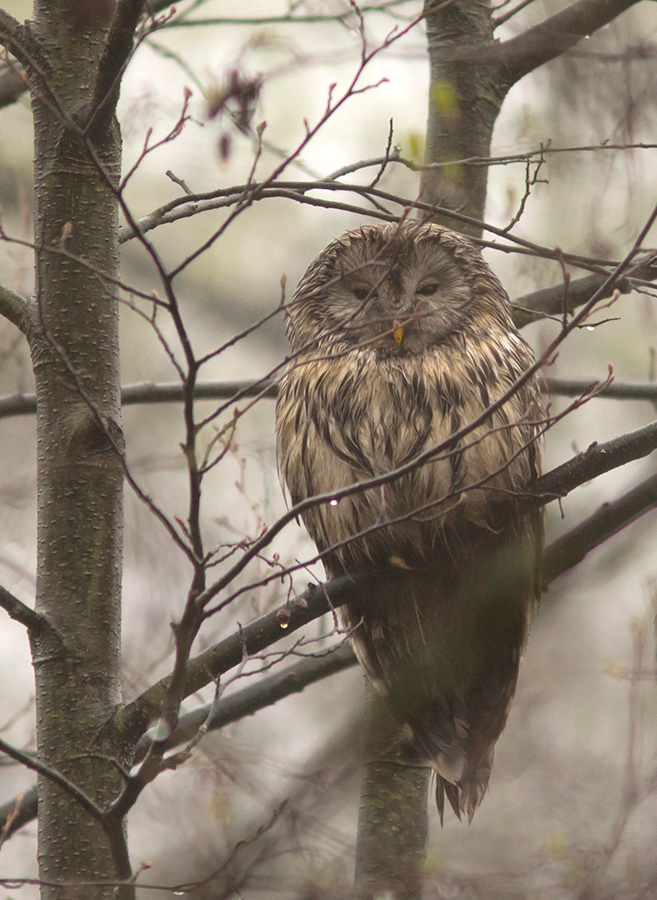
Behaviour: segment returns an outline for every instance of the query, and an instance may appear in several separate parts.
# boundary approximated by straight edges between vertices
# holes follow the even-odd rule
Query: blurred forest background
[[[507,727],[499,743],[489,792],[470,828],[449,817],[442,831],[432,809],[425,897],[652,897],[657,889],[657,774],[653,615],[657,566],[654,514],[648,514],[588,556],[581,566],[553,582],[537,616]],[[151,865],[142,878],[153,884],[198,882],[230,860],[231,883],[218,879],[198,888],[195,897],[346,897],[353,875],[364,691],[360,669],[351,668],[202,739],[185,765],[161,776],[142,794],[130,821],[133,866]],[[140,157],[148,131],[154,143],[173,131],[185,107],[189,118],[178,135],[141,160],[124,196],[138,219],[180,195],[182,181],[194,194],[245,183],[254,165],[258,124],[266,121],[256,178],[263,181],[323,114],[331,88],[339,96],[361,65],[359,21],[346,1],[199,0],[178,5],[167,24],[145,38],[125,73],[118,110],[124,141],[124,175]],[[563,56],[524,78],[509,94],[495,128],[492,157],[513,157],[543,148],[579,148],[545,155],[513,233],[537,244],[595,258],[622,259],[657,197],[657,6],[642,1]],[[202,371],[202,380],[253,380],[270,375],[285,357],[284,321],[280,312],[232,345],[227,342],[276,310],[285,277],[287,298],[307,265],[331,238],[368,220],[364,215],[276,198],[261,200],[242,212],[214,244],[188,265],[176,284],[190,337],[199,357],[227,345]],[[369,62],[360,81],[373,87],[348,99],[286,170],[287,181],[326,176],[358,161],[385,156],[390,134],[400,157],[419,165],[423,159],[429,77],[424,26],[421,21]],[[179,617],[188,587],[189,567],[146,505],[126,490],[123,656],[124,691],[128,700],[172,668],[171,620]],[[273,522],[285,509],[274,458],[274,403],[265,397],[241,415],[234,440],[205,483],[203,521],[210,543],[229,545]],[[623,294],[567,340],[546,375],[604,380],[611,363],[617,382],[654,380],[657,321],[654,292]],[[35,588],[35,425],[31,414],[0,418],[0,583],[29,604]],[[0,243],[2,283],[25,296],[34,292],[31,249],[32,136],[28,94],[0,111],[0,199],[3,231],[20,242]],[[139,484],[171,518],[186,516],[187,476],[180,444],[184,436],[181,406],[171,403],[124,407],[128,467]],[[656,402],[599,397],[564,419],[547,433],[545,471],[586,448],[654,420]],[[18,748],[34,747],[34,684],[24,627],[3,615],[0,631],[0,734]],[[124,290],[121,317],[122,384],[175,382],[176,372],[140,301]],[[655,470],[650,456],[602,476],[548,509],[548,542]],[[513,298],[563,281],[564,267],[557,261],[485,248],[484,255]],[[229,213],[217,208],[158,228],[150,237],[170,269],[196,251]],[[273,582],[253,589],[205,624],[196,651],[285,601],[290,583]],[[527,165],[523,159],[491,165],[485,222],[502,229],[514,219],[525,192]],[[15,327],[0,321],[0,395],[34,391],[28,349]],[[362,5],[367,46],[374,47],[420,15],[421,3],[376,1]],[[33,822],[1,846],[0,877],[37,876]],[[506,40],[567,5],[563,0],[536,0],[521,4],[499,3],[501,15],[520,7],[496,32]],[[136,240],[122,246],[123,282],[146,294],[159,288],[152,262]],[[283,563],[311,558],[314,551],[302,530],[292,523],[270,547]],[[389,163],[377,186],[402,197],[418,197],[419,174],[401,163]],[[0,767],[0,803],[33,785],[34,775],[6,758]],[[555,336],[561,323],[545,319],[523,330],[538,353]],[[321,621],[307,628],[308,652],[320,652],[333,623]],[[225,687],[227,694],[252,682],[263,663],[255,660]],[[253,836],[287,797],[289,802],[270,829],[234,854],[236,842]],[[272,561],[260,560],[241,576],[246,585],[270,573]],[[296,591],[324,575],[318,564],[294,575]],[[3,898],[35,898],[37,887],[0,888]],[[28,2],[5,2],[6,10],[20,20],[31,14]],[[212,699],[212,687],[185,701],[187,711]],[[376,166],[349,175],[350,183],[371,183]],[[170,321],[158,318],[163,338],[175,341]],[[231,421],[230,404],[213,432]],[[570,402],[555,393],[553,412]]]

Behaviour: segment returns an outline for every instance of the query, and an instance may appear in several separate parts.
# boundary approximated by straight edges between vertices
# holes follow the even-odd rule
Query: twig
[[[259,680],[255,683],[221,700],[207,724],[208,730],[216,730],[265,708],[294,693],[303,691],[306,687],[331,675],[355,665],[357,661],[350,644],[342,643],[336,648],[331,648],[320,658],[304,659],[280,672]],[[177,728],[170,738],[168,748],[174,748],[190,740],[207,718],[210,706],[206,705],[182,716]],[[149,744],[148,737],[143,735],[136,747],[136,757],[141,759]]]
[[[98,822],[102,822],[103,812],[84,792],[67,778],[55,770],[41,763],[33,757],[17,749],[0,738],[0,751],[19,762],[27,768],[33,770],[54,783],[77,802],[87,812]]]

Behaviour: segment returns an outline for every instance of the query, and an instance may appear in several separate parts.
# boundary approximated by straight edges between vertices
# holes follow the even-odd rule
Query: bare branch
[[[602,505],[598,511],[550,545],[545,551],[543,567],[543,578],[545,587],[558,576],[577,565],[592,550],[634,521],[657,506],[657,476],[652,476],[616,500]]]
[[[205,27],[209,25],[276,25],[299,24],[320,24],[330,22],[343,22],[355,18],[355,11],[353,7],[343,12],[338,11],[325,13],[307,14],[295,14],[291,12],[287,14],[264,16],[218,16],[210,18],[186,18],[186,12],[172,20],[168,27]],[[358,5],[358,10],[361,15],[371,12],[379,12],[386,11],[391,15],[395,7],[408,4],[411,0],[385,0],[385,2]],[[151,0],[150,7],[155,12],[161,12],[173,5],[173,0]]]
[[[102,811],[85,793],[62,774],[49,767],[42,764],[35,758],[17,749],[0,738],[0,751],[23,765],[55,783],[58,787],[74,799],[97,821],[101,822],[103,817]]]
[[[534,0],[520,0],[520,2],[505,13],[494,16],[494,27],[496,28],[508,21],[524,8],[534,2]],[[497,7],[495,9],[506,6],[510,0],[506,0]]]
[[[14,416],[29,415],[36,413],[36,394],[26,394],[19,392],[17,393],[0,398],[0,418],[6,418]]]
[[[218,381],[200,382],[194,385],[194,397],[198,400],[229,400],[236,397],[262,397],[275,398],[277,391],[276,384],[265,379],[260,381]],[[182,402],[185,395],[185,386],[181,382],[159,383],[149,383],[145,382],[126,386],[121,391],[122,406]],[[17,393],[0,398],[0,418],[32,414],[36,412],[36,394]]]
[[[30,607],[23,603],[6,589],[0,586],[0,608],[4,609],[12,619],[24,625],[30,631],[34,631],[42,627],[45,621],[42,616]]]
[[[25,825],[37,818],[38,797],[36,785],[0,807],[0,845]]]
[[[508,40],[499,46],[499,62],[504,71],[507,89],[530,72],[559,56],[579,42],[583,38],[589,36],[606,25],[637,2],[637,0],[574,0],[568,6],[521,34]]]
[[[135,31],[144,9],[144,0],[120,0],[116,5],[114,18],[110,27],[100,61],[90,105],[91,122],[94,129],[104,127],[110,120],[118,100],[121,77],[134,45]]]
[[[610,268],[617,266],[617,261],[566,253],[559,248],[549,248],[507,232],[502,228],[422,200],[404,197],[370,186],[336,181],[328,179],[286,182],[270,180],[266,182],[241,185],[200,194],[181,195],[141,219],[119,229],[119,241],[124,243],[137,237],[141,239],[150,230],[206,211],[233,207],[274,198],[285,199],[320,208],[340,210],[383,221],[395,222],[413,210],[429,218],[438,212],[462,226],[469,225],[503,239],[502,243],[470,236],[475,244],[504,252],[520,253],[552,260],[590,270],[602,276],[600,284],[604,283]],[[327,199],[313,195],[314,191],[351,193],[379,204],[376,209],[339,200]],[[645,260],[641,265],[623,273],[623,278],[636,277],[635,270],[647,273],[644,277],[649,280],[655,277],[655,267]],[[563,288],[548,289],[547,299],[553,305],[560,296],[563,312]],[[535,319],[524,317],[522,325]],[[530,307],[532,294],[525,298]],[[592,281],[587,288],[594,287]]]
[[[302,691],[308,686],[356,664],[357,660],[350,644],[344,642],[337,647],[331,648],[320,656],[304,659],[280,672],[265,678],[221,700],[209,721],[210,705],[205,705],[182,716],[177,727],[168,742],[168,748],[174,748],[192,739],[202,725],[206,725],[207,730],[216,730],[250,715],[291,695]],[[136,746],[136,760],[141,759],[150,744],[145,735]]]
[[[544,288],[515,299],[512,304],[515,324],[520,328],[545,316],[553,315],[561,316],[565,313],[572,314],[575,309],[586,303],[595,292],[599,290],[606,280],[606,275],[594,274],[570,281],[567,285],[563,283],[548,288]],[[618,280],[598,295],[600,299],[607,299],[616,291],[626,295],[634,289],[633,279],[652,281],[657,274],[654,257],[635,266],[628,275]]]
[[[535,481],[527,489],[527,493],[540,500],[542,505],[555,499],[564,497],[575,488],[598,476],[621,466],[629,462],[649,455],[657,446],[657,420],[647,425],[602,444],[592,443],[589,448]]]
[[[29,89],[25,79],[24,70],[20,64],[16,63],[14,66],[8,67],[0,71],[0,109],[10,105],[17,101],[21,95]]]
[[[275,399],[279,388],[275,381],[264,378],[257,381],[244,380],[226,381],[205,381],[196,383],[194,387],[194,400],[230,400],[238,398],[260,398]],[[185,390],[184,385],[179,382],[156,383],[152,382],[142,382],[123,387],[121,392],[122,406],[183,402]],[[657,382],[622,382],[614,381],[596,391],[596,396],[616,399],[657,400]],[[595,383],[595,379],[558,377],[543,375],[543,382],[548,392],[574,397],[582,395]],[[36,410],[36,394],[18,393],[0,398],[0,419],[16,416],[34,414]]]
[[[596,396],[612,399],[657,401],[657,382],[627,382],[613,381],[597,392]],[[591,379],[575,378],[568,378],[553,376],[544,376],[543,381],[548,393],[574,397],[579,396],[589,388],[593,383]]]
[[[0,314],[6,318],[28,337],[31,331],[33,320],[33,303],[28,299],[6,287],[0,285]],[[2,237],[1,230],[0,231],[0,237]]]
[[[363,572],[353,577],[343,576],[323,585],[309,585],[304,593],[284,606],[261,617],[189,661],[184,684],[184,696],[189,696],[240,663],[245,652],[250,655],[257,653],[333,608],[342,605],[360,584],[373,578],[386,577],[384,572]],[[142,695],[127,706],[121,715],[122,725],[127,731],[139,737],[144,733],[149,721],[159,716],[169,682],[168,675],[146,690]]]
[[[0,9],[0,37],[4,43],[9,45],[10,52],[15,53],[14,44],[15,42],[20,45],[21,40],[22,28],[21,23],[3,9]]]

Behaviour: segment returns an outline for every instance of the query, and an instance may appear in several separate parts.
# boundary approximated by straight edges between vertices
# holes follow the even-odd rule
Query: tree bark
[[[498,45],[493,36],[493,23],[488,0],[455,0],[448,4],[436,4],[434,0],[426,0],[425,4],[430,73],[430,83],[425,162],[438,166],[424,171],[421,184],[421,198],[427,202],[461,212],[479,221],[483,219],[487,186],[487,166],[466,166],[458,161],[475,157],[489,157],[493,128],[504,97],[504,87],[499,84],[498,67],[486,50]],[[481,235],[481,227],[464,223],[463,232],[477,237]],[[449,221],[438,212],[431,217],[433,221],[453,227],[453,221]]]
[[[120,136],[115,120],[91,140],[83,134],[103,43],[107,32],[107,5],[37,0],[29,33],[31,58],[28,71],[32,93],[35,134],[35,230],[38,321],[30,339],[37,390],[38,514],[37,609],[53,629],[39,629],[31,635],[36,683],[38,760],[63,774],[101,807],[111,799],[120,787],[119,767],[125,758],[118,735],[106,727],[120,699],[119,666],[123,479],[119,392],[118,307],[114,289],[104,276],[115,277],[118,263],[116,190],[120,173]],[[77,880],[113,879],[128,876],[125,848],[112,848],[101,825],[43,775],[39,780],[39,863],[41,880],[70,883],[65,887],[43,886],[44,898],[112,897],[114,888],[70,885]]]
[[[396,900],[421,900],[425,851],[428,829],[427,798],[429,779],[429,768],[412,759],[405,745],[400,743],[399,724],[393,720],[383,700],[369,688],[369,717],[366,744],[366,762],[361,784],[356,870],[356,896],[361,900],[370,900],[384,892]]]

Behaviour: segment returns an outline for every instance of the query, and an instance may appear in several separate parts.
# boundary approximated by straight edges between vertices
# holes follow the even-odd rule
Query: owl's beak
[[[394,339],[398,346],[401,346],[404,334],[404,326],[401,322],[394,321],[393,324],[394,329],[393,334]]]

